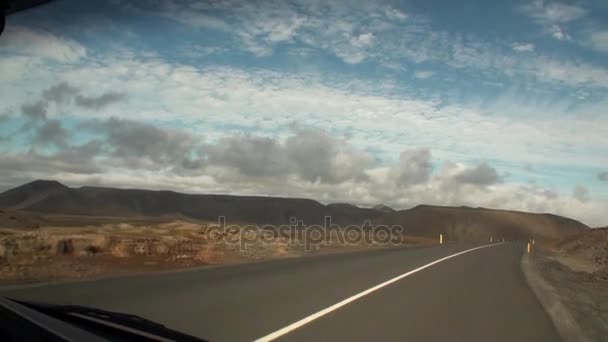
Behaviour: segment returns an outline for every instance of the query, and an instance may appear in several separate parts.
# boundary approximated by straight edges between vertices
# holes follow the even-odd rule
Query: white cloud
[[[74,62],[87,55],[87,51],[85,47],[75,41],[64,38],[59,38],[51,33],[22,26],[17,26],[7,25],[0,41],[0,52],[12,54],[27,55],[37,57],[41,57],[63,62]]]
[[[597,50],[600,51],[604,52],[608,52],[608,31],[596,31],[591,33],[590,38],[590,42],[592,47]]]
[[[553,37],[558,40],[571,40],[571,36],[567,33],[566,33],[562,27],[556,24],[552,25],[548,29],[548,30],[552,37]]]
[[[189,46],[183,53],[184,56],[191,57],[205,57],[211,55],[221,54],[227,51],[225,48],[216,46],[200,46],[194,45],[196,46]]]
[[[195,27],[202,28],[206,28],[223,31],[228,31],[232,28],[224,21],[213,16],[208,15],[198,12],[194,12],[187,10],[177,10],[175,11],[168,11],[164,12],[164,15],[169,18],[188,25]]]
[[[588,202],[589,200],[589,190],[585,187],[581,185],[577,185],[573,190],[573,192],[572,196],[576,199],[582,202]]]
[[[431,77],[435,74],[433,71],[427,70],[419,70],[414,73],[414,77],[420,79],[427,79]]]
[[[405,21],[408,17],[407,13],[393,7],[388,6],[384,8],[384,12],[387,18],[391,20],[395,20],[399,22],[401,22]]]
[[[392,70],[407,70],[406,64],[436,63],[458,69],[466,68],[493,77],[504,77],[517,81],[532,81],[550,84],[555,83],[571,86],[608,87],[608,79],[603,77],[608,71],[604,66],[574,62],[566,59],[561,60],[536,53],[520,54],[516,52],[536,52],[533,43],[516,43],[511,46],[515,53],[505,55],[504,46],[493,44],[473,35],[463,35],[457,32],[440,31],[434,28],[429,19],[421,15],[407,14],[401,9],[394,6],[375,6],[370,3],[353,3],[312,1],[280,2],[267,1],[255,2],[229,2],[194,3],[179,10],[160,11],[155,9],[147,12],[163,15],[169,14],[180,16],[183,11],[190,17],[201,15],[206,24],[202,26],[229,34],[235,40],[230,45],[234,48],[245,50],[259,57],[267,57],[274,54],[279,45],[291,53],[311,55],[311,51],[323,50],[350,64],[358,64],[367,61],[382,65]],[[539,23],[547,33],[563,40],[571,39],[564,26],[585,16],[587,11],[579,6],[540,1],[535,1],[520,9]],[[222,13],[222,24],[208,24],[206,17],[216,13]],[[551,69],[542,64],[551,59]],[[189,25],[198,28],[202,27],[196,22]],[[177,21],[187,24],[191,21],[182,19]]]
[[[590,87],[608,88],[608,68],[578,60],[561,59],[537,53],[522,55],[506,55],[501,50],[487,43],[471,41],[465,43],[460,39],[455,39],[452,43],[452,57],[446,63],[455,68],[467,68],[473,70],[497,73],[509,77],[513,80],[534,80],[545,84],[562,85],[577,87],[585,86]]]
[[[567,32],[565,27],[570,23],[578,20],[586,16],[588,12],[586,9],[578,5],[567,4],[555,2],[550,2],[542,0],[536,0],[531,3],[520,7],[523,13],[534,19],[538,24],[542,26],[544,31],[556,39],[561,40],[571,40],[571,36]]]
[[[579,120],[565,114],[572,111],[570,103],[551,100],[546,103],[535,97],[521,101],[516,94],[478,108],[475,103],[456,105],[411,97],[408,89],[380,82],[362,81],[331,74],[299,73],[287,74],[261,70],[253,71],[231,68],[200,68],[166,63],[159,60],[138,60],[106,57],[104,65],[93,64],[70,67],[57,66],[34,70],[25,69],[18,82],[2,83],[4,101],[2,111],[18,108],[29,98],[20,90],[27,86],[31,94],[43,91],[61,80],[66,81],[85,92],[96,94],[114,92],[128,94],[128,101],[117,103],[110,109],[92,111],[85,109],[71,114],[83,117],[107,117],[127,112],[130,119],[161,120],[179,119],[188,123],[198,123],[192,130],[206,129],[212,138],[214,127],[229,127],[237,121],[242,127],[271,134],[296,122],[309,126],[335,127],[344,134],[349,133],[358,147],[383,146],[382,150],[395,158],[407,141],[425,142],[440,157],[458,158],[471,151],[488,158],[497,155],[511,162],[545,162],[553,164],[565,160],[587,166],[606,166],[596,155],[607,154],[605,139],[608,135],[606,117],[600,115],[603,104],[578,111],[587,119]],[[593,77],[602,82],[602,73],[578,65],[580,74],[569,74],[547,60],[537,76],[581,82]],[[588,154],[561,152],[553,147],[566,140],[572,143],[572,148],[589,152]],[[549,126],[537,113],[555,113]],[[63,115],[50,107],[49,117],[54,118]],[[401,127],[417,127],[405,135]],[[491,145],[479,144],[483,141],[494,141]],[[4,60],[0,58],[0,67],[4,67]],[[479,128],[471,131],[471,125]]]
[[[534,60],[530,61],[527,65],[523,65],[529,73],[535,75],[540,80],[557,82],[568,85],[577,86],[582,86],[586,85],[593,86],[608,87],[608,69],[590,64],[589,63],[568,61],[568,62],[541,56]]]
[[[536,0],[529,4],[522,6],[521,9],[528,15],[541,23],[566,23],[577,20],[587,15],[587,10],[581,6],[540,0]]]
[[[375,37],[373,33],[362,33],[364,34],[360,34],[356,39],[356,44],[363,46],[368,46],[372,44],[374,40]]]
[[[531,52],[535,50],[535,45],[531,43],[514,43],[512,44],[512,48],[514,51],[523,52]]]
[[[178,22],[198,28],[206,28],[230,33],[237,39],[237,46],[259,57],[272,56],[277,45],[297,43],[329,51],[347,63],[354,64],[360,63],[370,56],[369,48],[374,44],[377,34],[391,27],[392,23],[403,23],[408,17],[403,11],[391,6],[377,6],[363,2],[355,5],[338,2],[298,1],[292,3],[268,1],[256,2],[233,2],[229,1],[210,4],[192,3],[188,4],[174,5],[170,2],[164,4],[162,12],[155,6],[143,2],[131,10],[162,15]],[[218,12],[229,13],[224,19],[217,19],[209,14]]]

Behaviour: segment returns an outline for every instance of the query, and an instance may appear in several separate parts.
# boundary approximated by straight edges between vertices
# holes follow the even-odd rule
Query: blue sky
[[[365,1],[220,1],[118,1],[98,2],[58,1],[10,16],[0,42],[0,120],[1,186],[6,188],[34,178],[54,178],[71,185],[94,184],[207,192],[311,197],[324,202],[347,201],[366,206],[383,203],[403,209],[420,203],[482,206],[569,215],[592,225],[608,225],[608,112],[608,3],[599,1],[554,2],[552,1],[394,1],[369,3]]]

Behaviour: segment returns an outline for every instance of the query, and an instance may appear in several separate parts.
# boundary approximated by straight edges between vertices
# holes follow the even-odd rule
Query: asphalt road
[[[357,341],[560,341],[556,330],[527,284],[520,268],[520,259],[525,247],[517,243],[509,243],[474,250],[436,263],[366,294],[362,292],[437,260],[476,247],[471,244],[457,244],[426,248],[397,249],[327,255],[158,274],[141,275],[92,281],[0,290],[0,294],[14,298],[55,303],[93,306],[109,310],[132,313],[164,324],[171,328],[214,341],[251,341],[278,331],[308,317],[310,321],[280,336],[277,340],[294,341],[342,340]],[[327,309],[358,293],[360,297],[333,309]],[[327,313],[314,319],[309,316],[323,311]]]

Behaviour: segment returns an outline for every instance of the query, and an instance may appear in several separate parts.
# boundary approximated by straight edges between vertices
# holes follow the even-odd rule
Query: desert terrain
[[[307,226],[320,225],[341,230],[350,225],[361,225],[368,221],[375,225],[400,226],[398,245],[437,245],[439,234],[444,234],[445,243],[462,240],[478,242],[535,238],[541,241],[552,241],[588,230],[587,226],[574,220],[547,214],[534,214],[477,208],[420,206],[407,210],[395,210],[383,205],[367,209],[343,203],[325,205],[308,199],[216,195],[197,195],[172,192],[91,187],[71,188],[55,181],[34,181],[0,194],[0,280],[4,284],[93,277],[116,274],[165,270],[199,266],[253,261],[281,257],[292,257],[365,248],[395,247],[394,243],[382,244],[359,241],[348,243],[326,236],[321,243],[310,246],[292,237],[293,232],[271,233],[271,238],[263,239],[264,230],[249,231],[246,246],[234,241],[243,238],[243,227],[256,227],[290,225],[293,217]],[[230,229],[224,229],[219,237],[209,233],[219,224],[218,217],[224,217]],[[328,225],[326,217],[332,218]],[[225,242],[227,236],[232,243]]]
[[[361,249],[394,247],[394,245],[372,245],[364,243],[342,245],[330,238],[308,249],[303,241],[292,244],[289,236],[275,236],[262,240],[261,232],[255,232],[255,236],[247,236],[246,244],[238,243],[244,226],[233,226],[225,233],[234,238],[227,242],[210,229],[216,223],[210,223],[169,219],[143,219],[41,215],[25,212],[3,210],[0,214],[0,219],[4,224],[0,230],[0,285],[19,284],[46,281],[95,278],[101,276],[181,269],[191,267],[248,262],[283,257],[295,257],[325,253],[331,253]],[[404,236],[399,246],[417,246],[437,244],[436,239]]]
[[[566,341],[600,341],[608,335],[608,228],[596,228],[557,240],[542,242],[533,246],[532,252],[523,259],[524,271],[528,272],[527,276],[531,279],[530,283],[536,291],[539,298],[551,316]]]

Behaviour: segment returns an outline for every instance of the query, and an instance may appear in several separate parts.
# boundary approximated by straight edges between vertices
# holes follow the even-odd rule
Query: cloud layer
[[[390,2],[262,1],[226,1],[218,2],[180,1],[121,1],[121,5],[57,2],[27,16],[16,16],[0,41],[0,186],[7,187],[36,178],[55,178],[67,183],[172,189],[189,192],[215,192],[309,197],[324,201],[347,201],[370,206],[381,202],[401,209],[421,203],[477,206],[559,213],[599,225],[606,225],[607,182],[608,128],[608,65],[605,61],[607,29],[597,8],[587,3],[567,4],[553,1],[485,2],[488,20],[472,20],[469,6],[454,6],[450,11],[424,11],[424,7]]]
[[[31,107],[22,106],[21,115],[27,124],[20,130],[34,134],[30,148],[20,153],[3,153],[1,178],[12,184],[34,178],[55,178],[70,184],[99,184],[117,186],[167,188],[190,192],[225,192],[247,194],[264,194],[313,197],[325,201],[348,201],[367,206],[384,203],[401,209],[421,203],[484,206],[533,211],[552,211],[577,217],[583,213],[585,218],[599,220],[598,203],[590,202],[590,191],[580,184],[574,188],[571,196],[561,196],[552,191],[535,186],[524,186],[507,182],[496,168],[485,162],[473,164],[447,160],[441,163],[434,159],[431,149],[412,147],[398,151],[398,162],[386,164],[369,152],[359,149],[347,138],[332,137],[327,131],[310,127],[292,126],[283,138],[246,134],[226,134],[212,140],[185,129],[161,127],[148,123],[115,117],[99,118],[81,118],[68,129],[49,113],[33,116]],[[43,91],[38,102],[49,106],[53,102],[76,108],[81,105],[75,100],[80,92],[71,91],[77,87],[61,82]],[[78,143],[74,137],[85,132],[90,132],[88,141]],[[109,106],[121,103],[113,101]]]

